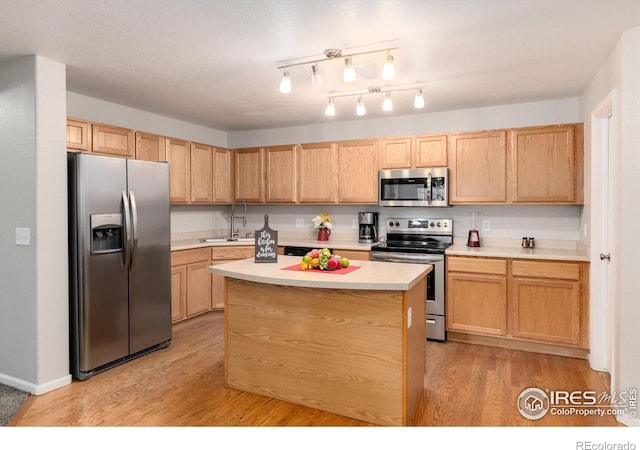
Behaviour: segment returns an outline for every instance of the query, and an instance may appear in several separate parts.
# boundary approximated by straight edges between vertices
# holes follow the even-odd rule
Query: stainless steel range
[[[453,242],[453,219],[411,218],[390,218],[385,221],[387,228],[386,242],[371,247],[371,260],[378,261],[425,264],[430,264],[434,267],[427,280],[426,305],[427,313],[427,338],[442,341],[446,340],[445,321],[445,251]]]

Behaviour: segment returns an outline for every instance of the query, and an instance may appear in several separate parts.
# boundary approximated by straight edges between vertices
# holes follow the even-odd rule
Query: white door
[[[590,330],[590,365],[595,370],[605,371],[611,374],[611,389],[615,392],[614,379],[616,353],[615,334],[616,324],[616,257],[615,250],[617,246],[616,236],[617,198],[616,194],[617,166],[617,119],[615,113],[616,94],[614,89],[594,110],[591,116],[591,137],[592,147],[591,170],[591,220],[592,230],[591,237]]]

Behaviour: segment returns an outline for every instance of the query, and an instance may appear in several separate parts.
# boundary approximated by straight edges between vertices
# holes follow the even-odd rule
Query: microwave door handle
[[[431,172],[429,172],[427,176],[427,203],[430,207],[431,206],[432,196],[432,181]]]

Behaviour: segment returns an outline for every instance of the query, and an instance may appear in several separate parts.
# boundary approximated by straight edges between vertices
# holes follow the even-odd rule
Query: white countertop
[[[583,248],[566,249],[564,248],[543,248],[501,247],[468,247],[465,245],[452,245],[446,249],[445,254],[451,256],[468,256],[509,258],[524,259],[553,260],[576,261],[589,262],[588,248]]]
[[[374,290],[408,290],[432,270],[432,265],[416,264],[392,263],[372,261],[352,261],[351,265],[361,267],[353,272],[342,274],[334,274],[330,272],[319,273],[315,270],[302,271],[282,270],[282,268],[301,263],[301,257],[279,255],[277,263],[255,263],[253,258],[210,266],[209,271],[216,274],[243,280],[277,285],[335,289]]]
[[[355,250],[369,251],[373,244],[361,244],[353,240],[339,240],[319,241],[311,239],[291,238],[283,238],[278,238],[278,246],[295,246],[317,248],[323,248],[325,247],[334,249]],[[244,241],[228,241],[209,243],[204,243],[195,238],[191,239],[171,240],[171,251],[205,247],[228,246],[254,246],[254,240]]]

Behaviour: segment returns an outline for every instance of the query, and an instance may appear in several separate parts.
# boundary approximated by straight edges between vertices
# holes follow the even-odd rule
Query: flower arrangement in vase
[[[318,229],[318,241],[328,241],[331,233],[332,224],[332,220],[330,216],[325,213],[321,213],[314,217],[312,221],[313,228]]]

